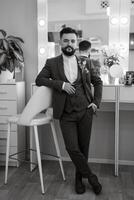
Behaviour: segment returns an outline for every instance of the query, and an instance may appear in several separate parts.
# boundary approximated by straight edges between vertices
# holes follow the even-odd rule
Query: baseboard
[[[111,159],[103,159],[99,158],[101,159],[91,158],[87,160],[89,161],[87,162],[94,163],[98,163],[102,164],[100,163],[105,164],[114,164],[115,161]],[[127,165],[134,166],[134,161],[123,160],[119,160],[119,164],[122,165]],[[42,159],[51,160],[57,160],[57,159],[51,156],[42,156]],[[62,160],[65,161],[70,161],[72,160],[68,157],[62,157]]]

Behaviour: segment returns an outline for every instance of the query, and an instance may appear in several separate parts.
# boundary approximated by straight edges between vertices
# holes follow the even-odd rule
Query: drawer
[[[0,154],[5,154],[6,152],[6,146],[0,146]],[[17,151],[17,147],[16,146],[14,147],[10,147],[10,154],[16,153]]]
[[[115,101],[116,99],[115,86],[104,86],[103,89],[102,97],[102,101]]]
[[[16,85],[0,85],[0,99],[1,99],[16,100],[17,98]]]
[[[17,114],[17,105],[16,101],[0,101],[0,115],[12,115]]]
[[[5,131],[0,131],[0,146],[6,146],[7,134],[7,132]],[[17,146],[17,132],[11,132],[10,142],[10,146]]]
[[[5,161],[6,157],[6,145],[5,147],[1,147],[0,145],[0,161]],[[17,152],[17,147],[11,147],[10,150],[10,154],[13,154]],[[18,156],[13,156],[16,157]]]
[[[5,148],[7,139],[4,137],[5,138],[0,138],[0,147],[3,147],[4,146]]]
[[[7,120],[8,116],[0,116],[0,131],[7,130],[8,129],[7,124]],[[11,127],[12,132],[13,131],[17,131],[17,125],[16,124],[12,124]]]
[[[129,87],[125,86],[127,87],[120,87],[120,96],[119,97],[121,102],[134,102],[134,87],[132,86],[133,87]]]

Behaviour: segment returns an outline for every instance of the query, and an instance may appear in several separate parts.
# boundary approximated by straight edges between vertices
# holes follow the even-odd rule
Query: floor
[[[46,193],[43,196],[41,193],[40,183],[39,178],[38,169],[36,169],[32,172],[29,171],[29,164],[22,164],[20,168],[10,167],[9,170],[8,183],[6,186],[4,183],[4,167],[0,167],[0,200],[98,200],[134,200],[134,166],[120,166],[120,170],[119,177],[114,177],[114,166],[106,164],[91,164],[91,168],[98,176],[101,183],[102,183],[103,189],[102,193],[100,195],[96,196],[93,192],[86,179],[83,180],[86,186],[86,193],[81,195],[77,195],[74,190],[74,168],[72,162],[64,162],[64,166],[66,177],[66,181],[63,181],[60,170],[58,162],[54,161],[43,161],[43,169],[45,188]]]

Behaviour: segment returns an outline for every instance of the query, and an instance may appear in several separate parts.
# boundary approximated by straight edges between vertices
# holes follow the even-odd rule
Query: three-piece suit
[[[53,116],[55,119],[59,119],[62,132],[66,148],[69,155],[75,166],[77,171],[84,177],[88,177],[90,173],[92,173],[87,163],[88,157],[89,144],[90,140],[92,123],[93,114],[94,114],[92,107],[88,107],[90,103],[94,103],[99,109],[100,104],[102,95],[102,82],[100,78],[94,71],[94,67],[90,59],[85,59],[80,57],[76,57],[78,69],[78,73],[77,78],[72,85],[75,87],[75,93],[70,95],[63,90],[63,82],[69,82],[64,72],[64,67],[63,56],[61,55],[53,58],[47,59],[46,63],[44,67],[38,75],[36,79],[36,86],[45,86],[49,87],[53,89],[52,105],[53,109]],[[91,85],[93,85],[94,91],[93,93]]]

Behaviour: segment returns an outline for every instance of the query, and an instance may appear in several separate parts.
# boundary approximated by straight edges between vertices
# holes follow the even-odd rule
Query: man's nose
[[[68,45],[70,45],[71,47],[72,43],[71,41],[70,41],[68,41]]]

